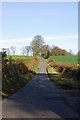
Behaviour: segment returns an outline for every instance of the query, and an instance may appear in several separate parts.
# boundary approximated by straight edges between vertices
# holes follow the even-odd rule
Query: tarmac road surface
[[[78,113],[64,103],[64,98],[66,95],[61,90],[56,88],[50,81],[46,71],[46,64],[43,58],[41,57],[39,72],[37,74],[27,85],[22,88],[17,92],[12,95],[7,99],[3,101],[2,106],[2,117],[5,118],[64,118],[62,119],[69,118],[78,118]]]

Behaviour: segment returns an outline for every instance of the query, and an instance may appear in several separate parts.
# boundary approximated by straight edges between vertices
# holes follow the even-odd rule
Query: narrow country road
[[[24,87],[14,94],[12,95],[7,99],[3,101],[2,106],[2,117],[5,118],[64,118],[62,119],[69,118],[77,118],[78,116],[78,114],[72,109],[65,104],[64,104],[63,100],[66,95],[60,90],[55,87],[50,81],[46,71],[46,64],[43,58],[41,58],[40,67],[39,71],[35,77]]]

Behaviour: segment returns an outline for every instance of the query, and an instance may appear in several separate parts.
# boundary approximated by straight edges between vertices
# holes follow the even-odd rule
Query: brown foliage
[[[68,77],[66,78],[71,78],[75,80],[80,80],[80,67],[79,67],[76,65],[62,64],[57,63],[53,62],[50,58],[49,60],[49,64],[52,68],[53,67],[64,76]]]
[[[52,49],[52,52],[53,56],[64,55],[64,56],[69,54],[68,53],[65,49],[58,48],[60,47],[56,47]]]

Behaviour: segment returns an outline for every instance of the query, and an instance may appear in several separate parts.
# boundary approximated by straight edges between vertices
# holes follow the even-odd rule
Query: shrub
[[[26,74],[29,70],[28,69],[23,62],[19,62],[18,64],[14,64],[14,67],[16,67],[17,71],[21,73],[22,74]]]
[[[76,80],[80,80],[80,67],[76,67],[78,66],[76,65],[62,64],[56,63],[52,61],[53,60],[49,58],[48,61],[50,66],[55,68],[57,71],[58,72],[59,72],[64,76],[68,78]]]
[[[53,59],[52,58],[48,58],[48,62],[53,62]]]
[[[76,77],[79,82],[80,82],[80,67],[78,67],[77,73],[77,77]]]
[[[2,65],[5,66],[6,66],[8,61],[6,51],[5,51],[3,52],[2,53]]]

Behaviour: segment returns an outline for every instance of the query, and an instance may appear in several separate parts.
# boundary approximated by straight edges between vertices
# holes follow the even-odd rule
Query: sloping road
[[[78,115],[74,110],[70,108],[66,105],[64,104],[63,100],[66,95],[60,90],[55,87],[50,81],[47,74],[46,69],[46,64],[43,58],[41,58],[41,60],[39,72],[29,83],[29,84],[25,86],[25,87],[21,89],[17,92],[9,97],[8,99],[3,101],[2,108],[2,114],[3,118],[64,118],[62,119],[69,118],[77,118],[78,116]]]

